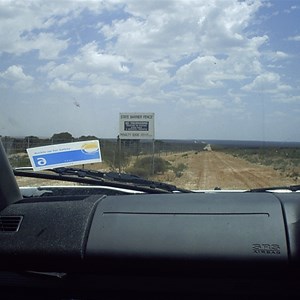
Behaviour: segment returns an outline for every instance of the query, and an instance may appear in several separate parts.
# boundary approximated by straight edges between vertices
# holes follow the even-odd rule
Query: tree
[[[53,134],[52,138],[51,136],[52,143],[65,143],[74,141],[74,137],[69,133],[67,132],[60,132],[62,133]]]

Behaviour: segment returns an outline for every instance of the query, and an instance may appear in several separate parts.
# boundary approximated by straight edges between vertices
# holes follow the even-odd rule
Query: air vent
[[[19,230],[23,217],[21,216],[0,216],[0,232],[16,232]]]

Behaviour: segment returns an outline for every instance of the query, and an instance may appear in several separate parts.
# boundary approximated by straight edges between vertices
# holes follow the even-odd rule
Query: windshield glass
[[[32,166],[26,149],[78,142],[99,141],[101,159],[88,163],[81,161],[70,166],[90,170],[131,174],[193,190],[231,190],[300,184],[300,80],[299,76],[300,64],[300,5],[299,1],[235,0],[190,1],[186,0],[140,1],[107,0],[103,1],[47,1],[39,0],[17,1],[1,0],[0,5],[0,132],[1,140],[12,166],[16,168]],[[62,185],[60,181],[18,177],[19,186]],[[40,156],[37,160],[40,166],[49,162]],[[88,144],[77,144],[80,149]]]

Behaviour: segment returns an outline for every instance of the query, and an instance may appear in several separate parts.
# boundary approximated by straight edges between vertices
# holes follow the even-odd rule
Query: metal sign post
[[[119,126],[119,139],[120,139],[119,143],[121,144],[121,140],[124,139],[130,140],[134,140],[152,139],[152,144],[153,142],[152,149],[152,173],[154,176],[154,161],[155,147],[154,124],[154,113],[120,113]],[[119,161],[120,159],[120,152],[121,150],[119,146]]]
[[[153,138],[152,143],[153,143],[152,146],[152,175],[154,175],[155,171],[155,141]]]
[[[117,138],[118,150],[118,163],[119,175],[121,172],[121,140],[119,136],[119,134]]]

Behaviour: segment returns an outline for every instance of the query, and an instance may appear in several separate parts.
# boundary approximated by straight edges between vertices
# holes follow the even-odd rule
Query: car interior
[[[1,154],[0,193],[1,197],[0,228],[1,292],[3,299],[29,297],[38,299],[89,299],[129,297],[141,298],[192,297],[283,297],[299,295],[299,221],[300,215],[299,192],[276,193],[266,192],[231,192],[150,194],[114,195],[97,194],[86,196],[71,195],[22,198],[12,170],[2,146]]]

